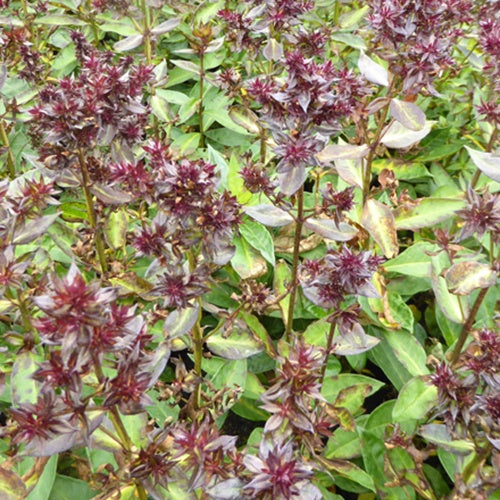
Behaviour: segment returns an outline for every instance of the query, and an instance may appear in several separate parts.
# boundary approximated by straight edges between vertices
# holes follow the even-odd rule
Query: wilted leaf
[[[259,205],[246,207],[245,212],[259,222],[267,226],[274,227],[278,227],[287,225],[293,222],[293,217],[289,213],[282,209],[273,205]]]
[[[320,152],[315,155],[319,162],[325,164],[337,160],[353,160],[362,158],[367,155],[369,151],[369,147],[366,145],[359,146],[346,144],[341,144],[337,145],[331,145],[327,146]]]
[[[476,166],[478,168],[487,176],[497,182],[500,182],[500,156],[496,154],[487,152],[482,152],[474,150],[467,146],[465,146],[472,160]]]
[[[451,266],[445,273],[446,284],[451,292],[457,295],[467,295],[477,288],[487,288],[496,284],[496,274],[489,265],[473,261],[459,262]]]
[[[348,241],[355,237],[358,232],[354,227],[342,222],[338,225],[331,219],[319,219],[309,218],[304,222],[304,226],[316,233],[327,239],[338,241]]]
[[[249,132],[256,135],[260,133],[259,119],[253,112],[241,106],[233,106],[229,111],[229,116],[235,123]]]
[[[378,244],[387,258],[391,258],[397,255],[399,250],[395,220],[392,212],[388,206],[373,199],[368,199],[365,204],[361,220],[364,227]]]
[[[239,274],[242,279],[255,278],[261,276],[267,272],[267,264],[263,257],[259,254],[242,238],[235,238],[233,242],[236,248],[236,252],[231,259],[231,264],[234,270]]]
[[[437,404],[437,388],[424,381],[421,376],[412,379],[404,385],[399,394],[392,413],[393,419],[397,422],[413,419],[418,420],[424,418],[429,410]]]
[[[392,116],[401,124],[408,129],[415,131],[419,131],[425,126],[426,120],[425,114],[418,106],[413,103],[399,100],[400,99],[392,98],[390,104],[390,111]]]
[[[384,86],[389,86],[389,78],[388,71],[382,66],[375,62],[363,52],[361,52],[358,62],[358,67],[362,75],[369,81],[376,84]]]
[[[427,121],[423,128],[417,131],[409,129],[397,121],[394,121],[386,130],[383,134],[383,136],[380,142],[390,148],[407,148],[417,143],[427,135],[430,132],[434,121]]]
[[[224,358],[234,360],[244,359],[249,357],[262,351],[263,347],[262,343],[255,338],[243,322],[235,322],[234,326],[231,331],[228,337],[225,331],[220,330],[208,338],[207,343],[208,348],[215,354]]]
[[[0,497],[3,500],[18,500],[26,497],[26,489],[25,484],[19,476],[14,472],[0,467]]]

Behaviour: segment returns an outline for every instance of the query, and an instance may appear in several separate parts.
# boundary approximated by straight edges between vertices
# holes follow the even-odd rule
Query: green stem
[[[94,233],[94,240],[99,260],[102,274],[107,271],[107,264],[104,249],[103,241],[99,230],[97,226],[97,220],[92,197],[90,190],[90,179],[83,151],[80,149],[78,153],[80,168],[82,176],[82,184],[87,210],[89,224]]]
[[[0,138],[4,146],[7,150],[7,168],[9,176],[12,180],[16,177],[15,166],[15,160],[11,149],[10,144],[6,130],[4,124],[3,119],[0,123]]]
[[[330,328],[327,340],[325,356],[324,362],[321,370],[321,374],[320,383],[322,387],[323,383],[325,377],[327,366],[329,356],[331,348],[333,343],[333,339],[336,325],[336,321],[332,321],[331,325],[330,323]]]
[[[486,295],[488,288],[484,288],[480,290],[480,291],[472,307],[468,317],[462,328],[460,335],[451,357],[450,362],[451,365],[454,365],[457,361],[470,331],[472,327],[480,306]]]
[[[203,121],[203,107],[204,77],[204,54],[203,49],[200,53],[200,69],[199,92],[199,99],[198,112],[199,120],[200,142],[200,147],[205,148],[204,126]]]
[[[152,51],[150,34],[149,13],[147,4],[145,0],[141,0],[141,7],[143,15],[143,29],[144,51],[146,59],[148,66],[152,61]]]
[[[291,286],[290,299],[285,334],[285,340],[290,341],[292,329],[294,313],[294,309],[298,286],[297,280],[297,276],[299,261],[299,257],[301,237],[303,222],[303,185],[297,193],[297,215],[295,227],[294,245],[293,252]]]

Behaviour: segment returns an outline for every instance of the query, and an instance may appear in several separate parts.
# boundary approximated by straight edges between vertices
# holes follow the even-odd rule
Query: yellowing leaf
[[[387,258],[394,258],[398,253],[399,248],[398,244],[396,226],[394,217],[389,207],[373,199],[368,199],[365,204],[362,216],[362,223],[365,228],[373,238],[377,242]]]

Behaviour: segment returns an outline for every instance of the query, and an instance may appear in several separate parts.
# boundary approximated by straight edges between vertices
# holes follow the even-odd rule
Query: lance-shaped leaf
[[[136,34],[126,37],[126,38],[115,43],[113,47],[115,51],[120,52],[124,52],[132,50],[138,47],[142,44],[143,40],[143,34]]]
[[[430,226],[442,222],[455,215],[456,211],[462,209],[465,205],[465,201],[457,198],[425,198],[412,201],[410,204],[401,206],[394,210],[394,215],[397,229],[404,229],[415,230]]]
[[[156,26],[151,30],[151,34],[155,36],[158,36],[166,33],[174,29],[180,24],[181,20],[180,18],[172,18],[168,20],[163,22]]]
[[[466,148],[472,160],[476,166],[478,168],[487,176],[496,182],[500,182],[500,156],[496,154],[492,153],[484,152],[477,151],[466,146]]]
[[[327,146],[321,151],[315,155],[320,163],[326,164],[335,160],[353,160],[360,159],[367,155],[369,151],[369,147],[366,145],[359,146],[346,144],[341,144],[337,145],[331,145]]]
[[[195,74],[200,75],[200,67],[196,64],[194,62],[181,59],[172,59],[170,62],[174,64],[174,65],[191,73]]]
[[[338,241],[348,241],[355,237],[358,232],[354,227],[342,222],[338,225],[333,220],[327,219],[319,219],[311,218],[304,221],[304,226],[327,239]]]
[[[244,238],[254,249],[258,250],[261,254],[271,265],[275,266],[274,241],[268,229],[259,223],[248,220],[239,225],[239,232]]]
[[[378,244],[387,258],[391,258],[397,255],[399,250],[395,220],[390,208],[384,204],[372,199],[368,199],[365,204],[361,220],[364,227]]]
[[[91,191],[99,200],[105,204],[116,205],[123,205],[133,200],[133,196],[122,190],[118,188],[109,186],[102,184],[94,184],[90,189]]]
[[[293,217],[289,213],[282,209],[273,205],[266,204],[248,207],[245,211],[246,213],[259,222],[267,226],[274,227],[278,227],[287,225],[293,222]]]
[[[199,304],[195,302],[194,306],[173,310],[168,316],[164,323],[163,329],[166,339],[173,339],[190,332],[194,325],[195,325],[199,315]]]
[[[397,121],[395,121],[390,125],[386,129],[380,142],[390,148],[407,148],[417,143],[427,135],[431,130],[434,121],[426,121],[425,125],[419,131],[412,130],[406,127]]]
[[[32,220],[26,224],[19,230],[15,234],[13,240],[13,244],[26,244],[31,242],[46,232],[48,228],[52,225],[59,215],[59,213],[48,215]]]
[[[425,114],[418,106],[413,103],[399,100],[400,99],[392,98],[390,104],[390,108],[391,116],[406,128],[415,131],[419,131],[425,126],[426,120]]]
[[[358,67],[362,75],[369,81],[376,84],[384,86],[389,86],[389,80],[388,71],[384,67],[379,64],[375,62],[362,51],[358,61]]]
[[[236,360],[247,358],[262,351],[263,347],[262,343],[250,332],[244,321],[240,320],[236,320],[228,336],[226,331],[220,330],[212,335],[207,340],[207,346],[213,353],[226,359]]]
[[[407,382],[403,387],[399,393],[398,398],[394,406],[392,414],[394,421],[399,422],[411,419],[423,419],[428,411],[437,404],[437,388],[424,381],[422,377],[415,377]]]
[[[467,295],[477,288],[488,288],[494,285],[496,281],[496,274],[489,265],[473,261],[459,262],[451,266],[445,273],[445,279],[449,290],[456,295]]]

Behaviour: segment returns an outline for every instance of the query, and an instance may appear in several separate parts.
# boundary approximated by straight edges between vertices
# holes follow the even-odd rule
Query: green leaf
[[[386,384],[376,379],[362,375],[354,374],[340,374],[324,380],[324,382],[321,391],[322,394],[328,402],[333,403],[343,389],[356,386],[357,385],[365,386],[370,388],[368,394],[365,396],[371,396]]]
[[[267,264],[263,257],[259,254],[249,245],[245,239],[236,237],[232,241],[237,250],[231,260],[231,264],[234,270],[239,274],[242,279],[255,278],[261,276],[267,272]]]
[[[251,333],[243,322],[239,323],[235,322],[229,333],[221,330],[210,336],[207,341],[207,347],[215,354],[227,359],[234,360],[244,359],[262,351],[263,347],[262,343]]]
[[[106,220],[105,229],[104,228],[107,243],[112,248],[116,250],[124,247],[126,243],[126,238],[129,222],[129,217],[124,209],[120,209],[116,211],[110,212]]]
[[[216,389],[237,388],[245,389],[247,378],[247,360],[245,359],[229,360],[215,357],[210,359],[204,358],[202,363],[202,367],[209,375],[209,379]]]
[[[34,488],[26,498],[26,500],[49,500],[51,490],[55,481],[58,459],[58,455],[52,455],[44,466],[43,471],[40,477],[35,477],[36,481]],[[31,486],[30,481],[27,486]]]
[[[31,377],[39,368],[39,364],[41,360],[40,356],[31,352],[22,352],[16,356],[13,364],[10,383],[11,389],[11,398],[13,405],[18,406],[27,403],[36,403],[41,385],[42,384]]]
[[[431,226],[444,221],[454,216],[456,211],[461,209],[466,205],[464,200],[448,198],[422,198],[417,200],[413,200],[410,204],[401,206],[394,210],[395,221],[398,230],[404,229],[415,230]]]
[[[431,254],[439,251],[440,249],[438,245],[425,241],[417,241],[398,256],[384,263],[383,266],[387,271],[415,277],[430,277],[432,273],[431,258]]]
[[[446,271],[445,278],[448,289],[455,295],[467,295],[477,288],[489,288],[495,284],[497,277],[495,272],[489,265],[473,261],[463,261],[454,264]]]
[[[255,405],[257,401],[242,397],[232,406],[231,411],[237,415],[251,421],[264,422],[268,420],[270,416],[270,414],[264,410]]]
[[[384,439],[386,433],[386,429],[388,425],[393,423],[393,418],[392,414],[396,401],[396,399],[384,402],[375,409],[369,416],[364,423],[364,428],[379,438]],[[402,431],[410,434],[415,431],[415,420],[410,418],[406,421],[399,422]]]
[[[325,458],[321,460],[324,465],[333,472],[358,484],[371,491],[375,491],[375,489],[372,478],[365,471],[355,464],[345,460],[333,459],[329,460]]]
[[[264,258],[274,267],[275,263],[274,244],[273,239],[268,229],[259,223],[248,220],[238,226],[239,232],[252,247],[259,251]]]
[[[335,221],[330,219],[323,219],[309,218],[304,222],[304,226],[323,237],[324,238],[336,241],[348,241],[354,238],[358,234],[358,230],[348,224],[341,222],[337,225]]]
[[[270,337],[267,331],[263,325],[259,321],[257,317],[243,310],[238,314],[245,322],[248,327],[253,334],[262,341],[265,347],[267,354],[273,357],[276,355],[276,351],[273,345]]]
[[[291,281],[291,271],[288,265],[285,261],[281,260],[276,263],[274,274],[274,287],[275,295],[278,296],[285,294]],[[286,324],[288,320],[288,312],[290,305],[290,295],[288,294],[279,302],[279,306],[281,310],[283,322]]]
[[[233,106],[229,111],[229,115],[233,122],[239,126],[246,130],[250,133],[256,135],[260,134],[260,127],[258,117],[250,110],[242,106]]]
[[[50,500],[90,500],[98,493],[91,489],[87,482],[67,476],[66,476],[57,473],[55,481],[49,496]]]
[[[392,98],[390,102],[390,110],[392,117],[396,119],[401,124],[408,129],[415,131],[419,131],[425,126],[426,120],[425,114],[418,106],[413,103],[404,101],[394,98]]]
[[[441,448],[452,453],[459,455],[467,455],[474,451],[475,447],[473,442],[465,440],[454,440],[446,425],[442,424],[429,424],[421,427],[419,434],[425,439],[430,442],[436,444]]]
[[[361,455],[361,442],[357,431],[347,431],[339,427],[334,431],[333,435],[329,438],[324,451],[324,456],[328,459],[348,459],[357,457]]]
[[[144,411],[138,414],[130,415],[125,415],[121,414],[120,417],[127,433],[132,443],[138,448],[145,448],[147,445],[147,437],[144,432],[147,427],[148,423],[148,414]]]
[[[424,381],[422,377],[415,377],[404,385],[400,392],[392,413],[394,421],[398,422],[410,419],[420,419],[424,418],[429,410],[437,404],[437,387]]]
[[[197,302],[193,306],[174,310],[170,312],[164,323],[163,328],[165,338],[169,339],[173,339],[185,334],[189,333],[196,323],[199,316],[199,306]]]
[[[399,248],[395,220],[391,210],[388,206],[375,200],[370,198],[366,202],[363,209],[363,213],[361,219],[363,225],[370,235],[378,244],[387,258],[392,258],[398,254]]]
[[[252,193],[244,186],[244,182],[240,174],[240,169],[241,167],[240,162],[236,154],[232,153],[229,163],[229,168],[227,180],[227,186],[232,195],[236,196],[238,202],[242,204],[246,204],[252,197]],[[274,242],[273,244],[273,250],[274,248]]]
[[[358,9],[351,9],[347,12],[341,15],[339,19],[339,25],[341,29],[346,30],[355,26],[365,17],[369,10],[369,6],[366,5]]]

